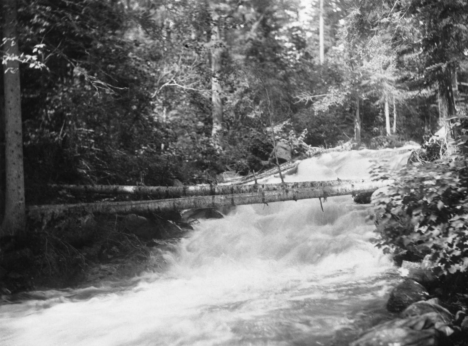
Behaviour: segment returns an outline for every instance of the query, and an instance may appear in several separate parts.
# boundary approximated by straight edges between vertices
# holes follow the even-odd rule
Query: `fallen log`
[[[151,196],[160,199],[194,196],[221,195],[232,194],[255,193],[260,190],[265,192],[270,191],[277,191],[280,189],[291,189],[314,188],[347,184],[361,183],[363,180],[336,180],[332,181],[321,181],[299,182],[280,184],[265,184],[243,185],[213,185],[173,186],[168,187],[158,186],[125,186],[115,185],[111,186],[107,185],[49,185],[51,188],[79,193],[92,193],[112,195],[142,195]]]
[[[61,214],[65,212],[72,213],[123,213],[156,211],[179,210],[199,208],[211,208],[229,205],[261,204],[273,202],[317,198],[324,198],[336,196],[362,193],[373,191],[388,184],[388,182],[366,182],[344,183],[342,181],[340,185],[332,185],[308,188],[303,188],[285,187],[281,184],[277,184],[277,190],[273,191],[262,188],[272,185],[259,185],[256,192],[236,194],[186,197],[160,200],[144,201],[110,202],[85,203],[66,205],[55,205],[31,206],[27,208],[28,216],[39,221],[43,216],[47,218],[52,216]]]

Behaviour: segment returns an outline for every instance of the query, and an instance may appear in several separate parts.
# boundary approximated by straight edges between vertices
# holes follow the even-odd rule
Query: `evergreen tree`
[[[437,84],[438,93],[440,125],[445,127],[447,135],[451,134],[450,122],[456,115],[453,83],[456,78],[457,71],[461,60],[466,59],[466,48],[468,44],[468,30],[467,26],[468,18],[468,3],[464,1],[450,0],[444,1],[428,0],[430,1],[414,0],[409,2],[408,10],[409,15],[413,16],[413,25],[420,30],[422,38],[421,42],[417,44],[421,50],[421,58],[423,62],[423,73],[426,85]]]
[[[4,0],[0,4],[3,14],[3,33],[4,37],[3,70],[5,109],[5,155],[6,177],[5,206],[5,212],[2,226],[1,233],[14,235],[25,231],[25,225],[26,221],[25,212],[25,194],[24,181],[23,158],[22,116],[21,107],[21,96],[19,62],[20,56],[18,46],[17,21],[17,7],[16,0]]]

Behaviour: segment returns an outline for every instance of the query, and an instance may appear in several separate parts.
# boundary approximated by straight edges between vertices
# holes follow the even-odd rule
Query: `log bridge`
[[[381,187],[388,185],[389,181],[340,180],[332,181],[302,182],[291,183],[269,184],[234,185],[207,185],[172,187],[117,186],[88,186],[66,185],[51,185],[52,188],[81,193],[118,194],[131,194],[152,196],[155,200],[135,201],[108,202],[31,206],[27,208],[28,216],[35,219],[66,213],[121,213],[159,211],[178,210],[202,208],[210,208],[251,204],[267,204],[273,202],[318,198],[325,198],[335,196],[372,192]]]

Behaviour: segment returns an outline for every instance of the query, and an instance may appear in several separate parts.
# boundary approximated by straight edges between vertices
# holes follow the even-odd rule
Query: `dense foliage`
[[[225,170],[245,174],[270,166],[270,154],[277,140],[295,138],[315,147],[331,147],[353,139],[356,131],[355,115],[359,112],[362,142],[371,147],[391,146],[406,140],[418,140],[437,129],[437,70],[424,70],[435,64],[442,69],[445,59],[453,60],[452,71],[459,69],[459,80],[465,80],[461,50],[466,39],[462,22],[465,9],[462,5],[449,11],[458,11],[456,16],[439,24],[453,40],[448,42],[448,55],[435,61],[432,52],[437,42],[429,40],[440,27],[430,26],[426,33],[420,23],[429,20],[431,11],[447,16],[442,3],[433,8],[417,1],[358,1],[334,0],[325,2],[325,64],[318,60],[318,0],[305,4],[299,1],[187,1],[35,0],[30,2],[19,1],[19,39],[22,65],[21,75],[27,197],[29,203],[39,203],[48,199],[47,183],[171,185],[180,182],[188,184],[218,181],[217,175]],[[213,82],[220,84],[223,118],[223,149],[213,147]],[[222,46],[221,73],[214,78],[212,64],[216,48]],[[392,140],[387,140],[389,111],[396,119],[392,125]],[[281,124],[289,124],[279,133],[271,133]],[[219,40],[213,38],[213,30],[219,30]],[[424,55],[414,54],[422,48]]]
[[[432,268],[441,268],[444,273],[466,272],[468,268],[468,230],[467,226],[468,214],[468,167],[464,153],[448,156],[444,156],[434,161],[424,161],[411,164],[389,178],[394,179],[394,183],[376,199],[377,207],[377,232],[380,236],[377,246],[399,257],[414,260],[425,258]]]
[[[462,117],[467,115],[468,69],[468,6],[466,1],[454,0],[333,0],[325,1],[324,16],[325,62],[319,60],[319,1],[281,0],[124,0],[17,0],[19,57],[6,56],[2,50],[2,64],[11,59],[20,60],[21,96],[24,135],[24,157],[27,204],[70,201],[68,195],[57,195],[48,186],[52,183],[144,185],[172,185],[220,182],[225,171],[244,175],[273,166],[272,152],[278,141],[289,143],[293,158],[306,155],[312,147],[333,147],[347,142],[372,148],[396,147],[408,140],[420,142],[442,126],[460,125]],[[467,200],[468,172],[463,147],[455,154],[437,161],[446,151],[445,143],[425,143],[429,150],[415,158],[415,163],[393,177],[395,182],[379,202],[378,246],[401,256],[426,259],[446,273],[465,272],[468,268],[468,204]],[[60,264],[52,262],[79,247],[48,234],[49,243],[44,243],[46,257],[41,269],[59,270]],[[0,220],[4,213],[4,134],[2,130],[0,140]],[[3,74],[0,79],[0,126],[4,123]],[[221,139],[215,141],[212,133],[220,125]],[[67,221],[59,222],[59,233],[70,227]],[[461,128],[451,132],[459,141],[464,132]],[[215,114],[220,115],[221,123],[215,124]],[[83,262],[71,262],[70,268]],[[124,246],[128,239],[119,239]]]

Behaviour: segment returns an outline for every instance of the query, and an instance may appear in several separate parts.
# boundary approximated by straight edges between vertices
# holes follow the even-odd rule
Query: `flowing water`
[[[354,204],[350,196],[328,198],[322,212],[318,199],[236,207],[225,219],[201,221],[192,232],[172,249],[163,254],[169,266],[164,272],[144,274],[134,285],[116,289],[104,286],[95,290],[85,299],[76,298],[91,290],[76,290],[75,298],[53,291],[47,292],[49,299],[42,301],[29,300],[18,304],[0,306],[0,345],[11,346],[95,345],[100,346],[147,345],[348,345],[363,329],[389,317],[385,310],[386,297],[397,276],[389,259],[381,254],[370,242],[374,235],[372,223],[365,220],[371,212],[368,207]],[[367,178],[372,160],[388,157],[393,169],[409,156],[388,150],[377,152],[366,151],[327,154],[301,162],[297,173],[286,179],[292,181]]]

